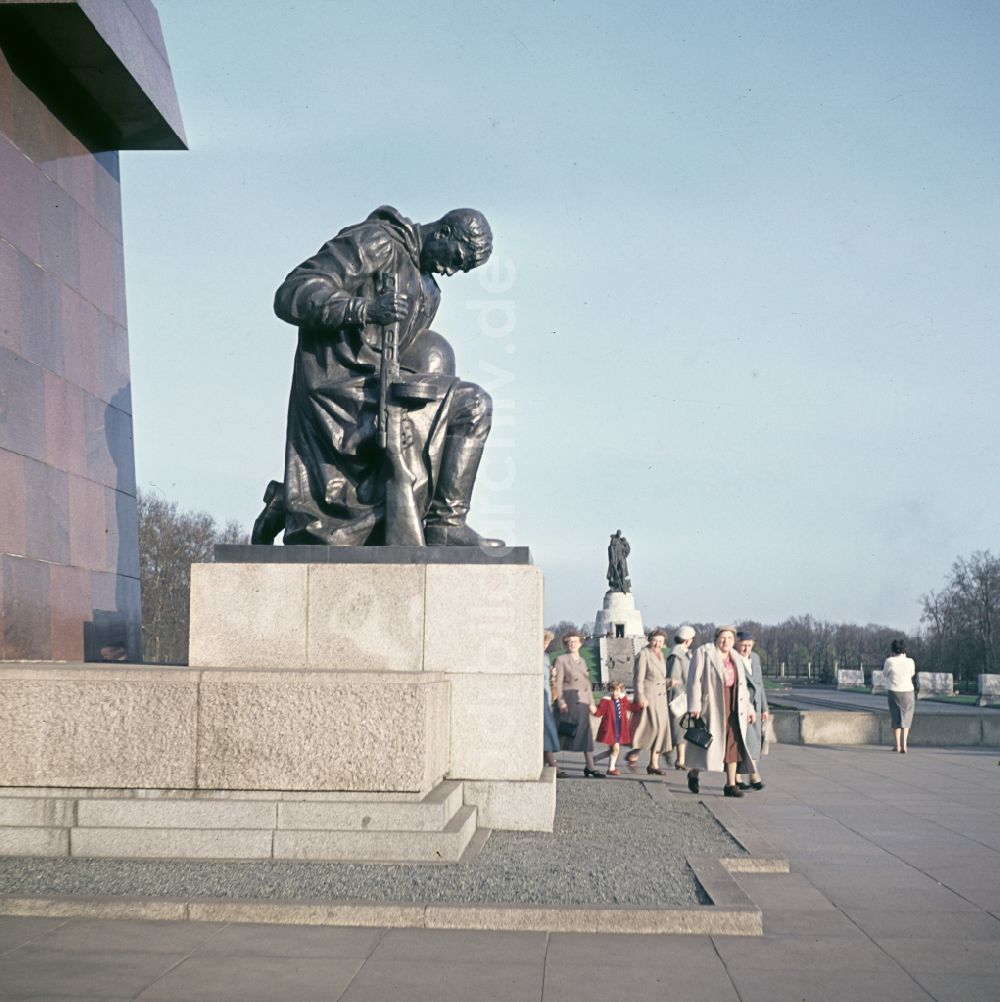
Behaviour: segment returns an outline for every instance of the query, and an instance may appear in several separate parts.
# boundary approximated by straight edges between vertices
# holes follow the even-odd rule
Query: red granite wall
[[[0,52],[0,659],[79,659],[100,657],[100,649],[124,644],[130,659],[138,659],[140,605],[134,461],[117,152],[91,154],[22,82]]]

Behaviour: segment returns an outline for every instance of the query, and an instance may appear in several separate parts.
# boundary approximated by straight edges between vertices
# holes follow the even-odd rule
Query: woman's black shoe
[[[604,778],[604,774],[597,771],[585,768],[583,773],[586,778]]]
[[[695,794],[700,793],[699,777],[689,772],[687,779],[689,791]]]
[[[751,784],[740,781],[737,785],[740,790],[747,790],[751,789]]]
[[[759,791],[763,789],[765,784],[761,781],[757,781],[750,784],[753,789]]]
[[[729,797],[743,797],[744,793],[736,786],[725,785],[724,788],[724,796]]]
[[[654,767],[650,765],[646,770],[647,774],[665,776],[666,774],[664,770],[658,767]]]

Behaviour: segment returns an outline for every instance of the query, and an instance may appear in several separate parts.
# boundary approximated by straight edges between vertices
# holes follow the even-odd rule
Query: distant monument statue
[[[636,609],[630,581],[627,560],[631,552],[629,543],[619,528],[610,538],[608,549],[608,562],[607,579],[609,588],[605,594],[602,608],[597,613],[594,631],[599,658],[601,681],[605,683],[621,681],[631,685],[632,667],[635,655],[646,642],[641,612]]]
[[[619,528],[611,537],[608,549],[608,558],[609,562],[607,576],[610,590],[627,594],[631,591],[631,584],[628,574],[627,558],[630,553],[630,545]]]
[[[284,530],[284,544],[450,546],[503,546],[502,540],[483,538],[466,524],[475,480],[492,419],[492,399],[480,386],[457,378],[453,348],[431,327],[441,299],[435,276],[470,271],[490,258],[493,236],[485,216],[473,209],[455,209],[430,224],[415,224],[390,206],[381,206],[360,223],[344,229],[289,274],[275,295],[275,314],[299,329],[287,423],[285,479],[269,483],[252,536],[253,544],[270,544]]]

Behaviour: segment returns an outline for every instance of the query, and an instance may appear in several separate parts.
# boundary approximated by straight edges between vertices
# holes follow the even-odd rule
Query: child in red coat
[[[610,759],[608,775],[616,776],[621,773],[615,768],[621,745],[631,743],[630,716],[632,711],[639,708],[626,696],[624,683],[618,682],[612,686],[610,694],[602,699],[595,713],[601,719],[596,740],[610,746]]]

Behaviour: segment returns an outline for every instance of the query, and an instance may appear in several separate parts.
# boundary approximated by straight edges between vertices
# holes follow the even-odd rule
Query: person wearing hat
[[[668,681],[668,700],[670,715],[671,736],[676,750],[675,770],[686,770],[686,744],[683,739],[683,730],[678,722],[686,711],[686,686],[692,654],[691,646],[697,632],[689,625],[685,624],[678,628],[673,638],[674,642],[667,659]]]
[[[748,772],[754,767],[746,748],[746,731],[748,723],[753,717],[743,659],[733,652],[736,631],[734,626],[721,626],[716,629],[713,644],[703,644],[694,653],[689,673],[687,689],[689,711],[692,716],[703,718],[713,739],[706,749],[689,742],[686,759],[689,766],[688,785],[691,792],[699,793],[699,775],[701,770],[724,772],[726,780],[724,791],[725,797],[743,797],[744,793],[737,787],[737,771]]]
[[[759,764],[763,751],[763,727],[769,716],[769,709],[763,680],[762,667],[759,656],[753,650],[755,639],[749,630],[738,630],[736,636],[735,650],[743,658],[753,715],[753,720],[748,725],[746,733],[747,750],[752,760],[753,768],[749,777],[749,782],[742,781],[737,784],[741,790],[751,789],[762,790],[764,785],[759,772]]]
[[[667,639],[666,633],[661,629],[655,629],[648,636],[648,644],[640,650],[635,659],[633,673],[633,702],[638,705],[639,713],[633,715],[633,726],[631,739],[632,749],[626,757],[626,765],[634,772],[641,749],[649,748],[650,760],[646,770],[648,774],[663,776],[666,772],[659,766],[659,755],[668,755],[672,748],[667,693],[669,685],[663,649]]]
[[[585,778],[603,778],[604,774],[596,770],[594,758],[594,737],[589,718],[596,713],[588,666],[579,653],[583,643],[583,636],[578,631],[570,631],[561,638],[567,652],[557,657],[553,667],[554,677],[554,693],[559,715],[559,723],[563,723],[566,733],[560,728],[560,734],[564,734],[564,750],[583,752],[585,764],[583,774]]]

